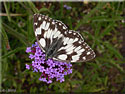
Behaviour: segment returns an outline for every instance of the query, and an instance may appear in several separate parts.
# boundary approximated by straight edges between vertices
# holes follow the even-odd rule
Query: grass
[[[41,3],[35,2],[1,2],[2,8],[2,13],[5,13],[7,15],[1,16],[2,24],[1,22],[2,27],[1,30],[2,50],[0,50],[2,54],[1,58],[2,62],[2,73],[1,71],[2,79],[2,85],[1,89],[14,89],[18,92],[26,92],[24,93],[33,92],[41,92],[45,93],[56,92],[97,92],[102,93],[113,92],[118,92],[122,93],[125,92],[125,73],[124,71],[125,67],[124,65],[125,61],[120,50],[122,48],[122,44],[121,44],[123,40],[121,39],[122,35],[121,27],[125,24],[121,21],[125,19],[121,16],[124,15],[123,10],[125,3],[123,2],[95,3],[95,2],[87,4],[82,3],[75,2],[77,3],[66,2],[68,3],[60,2],[53,2],[49,3],[39,2]],[[41,82],[38,80],[39,76],[31,71],[27,71],[25,68],[25,63],[31,63],[31,60],[28,59],[28,55],[25,53],[26,47],[30,46],[36,41],[33,30],[33,13],[39,13],[47,15],[55,19],[61,20],[63,22],[71,29],[80,31],[86,42],[93,48],[96,53],[96,58],[91,61],[83,63],[73,63],[73,73],[65,78],[65,82],[63,83],[55,82],[51,84],[47,85],[46,83]],[[72,7],[72,9],[68,10],[64,8],[64,3]]]

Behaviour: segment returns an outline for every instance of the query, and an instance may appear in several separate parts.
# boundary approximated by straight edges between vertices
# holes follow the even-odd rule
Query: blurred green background
[[[2,70],[1,69],[2,85],[1,90],[3,89],[7,90],[8,89],[14,89],[18,92],[26,92],[24,93],[33,92],[40,92],[44,93],[57,92],[98,92],[102,93],[111,92],[118,92],[122,93],[125,92],[125,61],[122,55],[123,54],[121,51],[123,41],[122,38],[122,32],[125,25],[124,19],[125,13],[124,15],[125,9],[125,2],[94,2],[89,3],[85,2],[28,2],[1,2],[2,13],[0,13],[1,19],[0,18],[1,26],[1,36],[2,46],[0,51],[2,54],[1,58],[2,62],[1,66]],[[57,82],[53,82],[52,84],[47,84],[38,80],[39,76],[31,70],[26,70],[25,65],[26,63],[30,65],[31,61],[28,57],[28,55],[25,51],[27,47],[32,45],[36,40],[34,35],[33,26],[33,13],[40,13],[48,16],[54,19],[60,20],[66,24],[71,29],[79,31],[86,41],[92,48],[96,53],[96,58],[88,62],[80,63],[73,63],[73,73],[65,77],[65,82],[61,83]],[[72,9],[65,9],[64,5],[70,6]]]

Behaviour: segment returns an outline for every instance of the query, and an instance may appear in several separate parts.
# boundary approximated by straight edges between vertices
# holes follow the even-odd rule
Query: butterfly
[[[40,14],[34,14],[34,23],[33,23],[35,35],[38,43],[42,51],[46,54],[47,58],[52,58],[54,60],[66,62],[83,62],[88,61],[94,58],[95,57],[95,53],[88,45],[84,40],[82,36],[77,32],[73,30],[69,30],[67,26],[65,24],[58,20],[55,20],[47,16]]]

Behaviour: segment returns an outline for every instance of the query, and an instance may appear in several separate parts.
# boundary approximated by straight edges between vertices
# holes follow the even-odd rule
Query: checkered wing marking
[[[64,34],[63,44],[57,52],[56,58],[55,56],[54,59],[57,60],[71,62],[83,62],[88,61],[94,58],[95,56],[95,55],[94,51],[90,48],[86,42],[84,42],[83,38],[78,32],[71,30],[69,30],[65,36]]]
[[[72,30],[68,30],[67,26],[65,24],[58,20],[54,20],[46,16],[39,14],[35,14],[34,17],[34,27],[35,35],[37,39],[37,41],[39,44],[39,45],[44,52],[48,52],[46,51],[49,50],[53,43],[60,40],[61,37],[63,39],[62,42],[62,43],[59,49],[57,49],[56,53],[53,58],[55,60],[70,62],[82,62],[87,61],[94,58],[95,57],[95,53],[94,52],[84,41],[81,35],[77,32]]]
[[[58,38],[63,37],[63,33],[62,35],[60,31],[59,32],[60,27],[57,28],[56,24],[58,24],[51,18],[50,18],[47,16],[39,14],[34,14],[34,30],[37,41],[39,44],[39,45],[44,52],[45,52],[49,49],[50,45],[58,39]],[[64,27],[66,28],[68,27]],[[64,29],[66,30],[68,29]]]

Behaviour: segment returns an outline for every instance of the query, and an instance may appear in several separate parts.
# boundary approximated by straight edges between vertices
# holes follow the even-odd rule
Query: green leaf
[[[22,34],[16,31],[6,24],[4,23],[2,23],[4,29],[9,33],[21,41],[24,45],[28,45],[29,43],[26,37]]]
[[[104,85],[107,86],[108,82],[108,77],[107,75],[104,79]]]
[[[95,13],[97,12],[95,11],[100,11],[103,7],[105,4],[106,3],[98,3],[98,4],[95,8],[91,10],[89,14],[83,17],[81,21],[80,19],[80,21],[75,28],[76,31],[80,26],[88,21],[90,20],[88,20],[91,16],[92,15]]]
[[[30,8],[32,9],[34,13],[39,13],[38,9],[36,8],[33,2],[26,2],[28,3]]]
[[[7,49],[9,50],[10,48],[8,37],[6,33],[2,27],[2,33],[3,39]]]
[[[111,60],[110,64],[116,68],[122,73],[125,75],[125,72],[121,66],[120,68],[120,65],[116,62],[118,61],[115,61]]]
[[[51,11],[49,9],[45,8],[41,8],[39,11],[39,13],[44,12],[49,12],[51,15]]]
[[[20,47],[18,48],[17,48],[8,52],[4,55],[3,54],[2,59],[9,57],[9,56],[18,52],[25,49],[25,47]]]
[[[24,2],[19,2],[19,4],[23,7],[24,7],[27,12],[26,13],[30,14],[34,14],[32,10],[28,5],[27,2],[22,3]]]
[[[92,88],[89,90],[87,91],[90,92],[98,92],[106,89],[103,87],[101,88]]]
[[[96,22],[111,22],[123,20],[124,18],[120,16],[115,16],[110,18],[106,16],[95,16],[97,17],[92,17],[88,18],[89,21]]]
[[[77,71],[76,75],[81,79],[83,78],[81,73]]]
[[[113,22],[109,24],[100,35],[100,38],[102,38],[110,32],[111,32],[113,25],[114,27],[114,22]]]
[[[6,10],[7,16],[9,21],[11,21],[11,19],[8,7],[7,8],[7,4],[8,3],[4,2],[5,12]]]
[[[111,52],[117,57],[121,59],[123,58],[122,55],[118,52],[119,51],[115,49],[110,43],[106,42],[103,43],[110,51]]]

